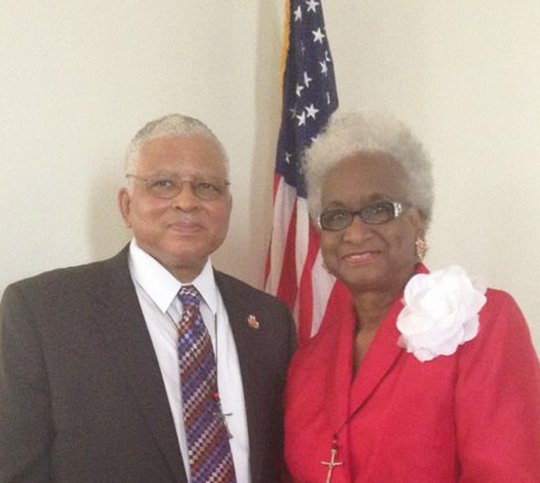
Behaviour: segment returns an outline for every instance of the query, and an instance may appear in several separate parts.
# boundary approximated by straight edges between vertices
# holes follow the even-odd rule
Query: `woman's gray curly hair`
[[[303,165],[307,184],[309,213],[314,220],[321,212],[322,185],[329,171],[345,158],[360,152],[385,154],[401,165],[408,178],[409,202],[419,210],[423,216],[427,227],[431,219],[433,200],[433,181],[430,162],[421,144],[408,127],[393,117],[378,113],[337,113],[332,116],[324,130],[304,154]]]

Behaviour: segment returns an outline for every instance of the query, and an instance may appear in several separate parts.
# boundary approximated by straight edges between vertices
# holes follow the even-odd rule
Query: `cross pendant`
[[[343,466],[343,462],[336,461],[336,460],[338,449],[336,445],[333,445],[331,449],[331,457],[329,462],[321,461],[322,466],[323,465],[328,466],[328,471],[326,481],[326,483],[331,483],[332,474],[335,466]]]

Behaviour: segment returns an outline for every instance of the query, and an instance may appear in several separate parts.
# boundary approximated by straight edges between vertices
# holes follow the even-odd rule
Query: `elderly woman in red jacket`
[[[426,232],[431,218],[433,197],[431,167],[424,150],[406,126],[390,118],[378,115],[352,114],[333,118],[326,129],[307,152],[305,162],[310,212],[320,228],[321,249],[326,267],[338,279],[319,333],[297,351],[290,368],[286,406],[286,460],[293,480],[299,482],[441,483],[446,482],[540,482],[540,367],[523,315],[509,294],[483,286],[457,265],[431,272],[420,262],[426,251]]]

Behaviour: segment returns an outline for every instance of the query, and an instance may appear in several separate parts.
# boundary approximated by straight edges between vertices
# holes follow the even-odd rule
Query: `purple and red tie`
[[[236,482],[235,473],[228,433],[220,407],[217,384],[217,366],[209,334],[204,324],[199,308],[201,298],[199,293],[193,285],[180,287],[179,297],[183,305],[183,311],[178,330],[178,348],[184,421],[188,447],[191,481],[195,483],[229,483]]]

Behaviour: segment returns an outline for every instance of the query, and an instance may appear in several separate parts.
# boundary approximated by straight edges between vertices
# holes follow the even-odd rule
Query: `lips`
[[[346,254],[341,257],[344,262],[351,264],[363,264],[368,263],[374,260],[378,256],[380,252],[374,250],[372,251],[353,252]]]
[[[179,233],[186,234],[192,234],[200,232],[204,228],[201,224],[196,222],[184,220],[185,221],[178,221],[170,223],[167,226],[174,231]]]

